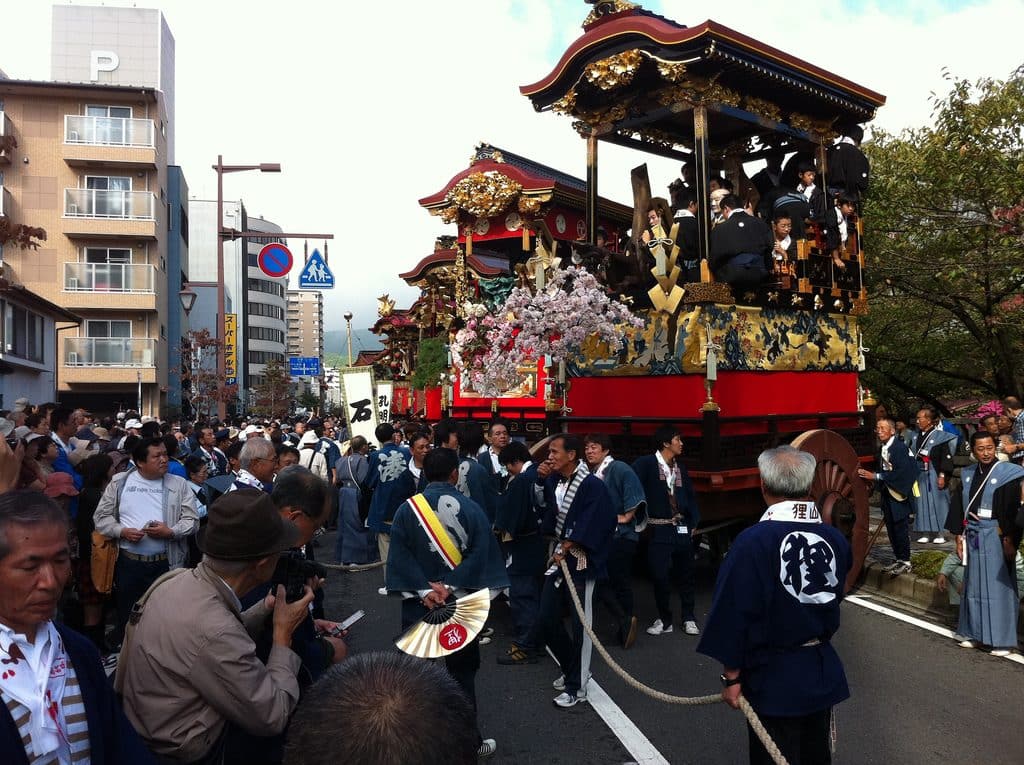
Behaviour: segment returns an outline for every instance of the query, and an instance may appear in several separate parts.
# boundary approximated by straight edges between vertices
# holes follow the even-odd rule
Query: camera
[[[303,598],[306,582],[312,578],[325,578],[328,572],[321,564],[305,559],[299,552],[285,552],[279,559],[271,581],[272,591],[276,590],[277,585],[284,585],[286,592],[286,602],[291,603]]]

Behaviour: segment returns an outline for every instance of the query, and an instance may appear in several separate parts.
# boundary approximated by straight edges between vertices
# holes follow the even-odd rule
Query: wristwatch
[[[740,676],[730,679],[724,673],[720,677],[723,687],[727,688],[734,685],[740,684],[741,681]]]

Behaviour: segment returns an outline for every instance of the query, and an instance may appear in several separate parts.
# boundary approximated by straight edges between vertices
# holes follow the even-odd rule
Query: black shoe
[[[533,664],[537,663],[537,657],[535,652],[524,649],[513,643],[504,655],[498,657],[497,662],[502,665],[512,665]]]

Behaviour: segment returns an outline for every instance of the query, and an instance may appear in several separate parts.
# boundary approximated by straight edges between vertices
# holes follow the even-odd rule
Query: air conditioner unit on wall
[[[78,353],[73,351],[69,351],[66,355],[66,365],[71,366],[78,365]]]
[[[77,291],[78,289],[79,281],[77,277],[68,277],[66,290],[71,291]]]

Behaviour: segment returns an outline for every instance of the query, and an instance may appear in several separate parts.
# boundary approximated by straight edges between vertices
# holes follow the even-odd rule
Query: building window
[[[272,361],[279,361],[284,362],[285,358],[284,354],[268,351],[263,351],[249,350],[247,353],[247,362],[250,364],[266,364]]]
[[[4,308],[4,347],[5,353],[29,360],[42,363],[43,359],[43,339],[44,321],[43,317],[19,306],[5,303]]]
[[[132,338],[131,324],[131,320],[86,320],[86,336],[90,338]]]
[[[248,305],[248,313],[252,316],[263,316],[284,321],[284,311],[280,307],[262,303],[250,302]]]

